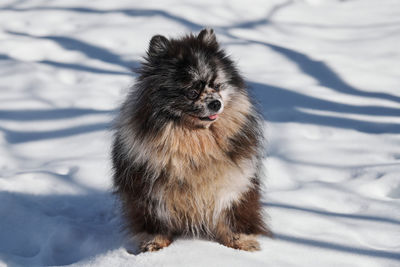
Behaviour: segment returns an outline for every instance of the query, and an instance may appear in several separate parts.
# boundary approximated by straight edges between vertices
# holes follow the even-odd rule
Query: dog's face
[[[197,37],[192,35],[177,40],[171,39],[171,40],[159,35],[154,36],[151,40],[147,59],[149,68],[141,73],[149,76],[154,87],[152,92],[154,100],[160,111],[170,116],[184,122],[188,125],[198,127],[207,127],[216,120],[224,110],[224,106],[229,104],[231,98],[231,94],[238,88],[242,86],[242,81],[234,67],[232,62],[226,57],[223,51],[219,47],[213,30],[202,30]]]

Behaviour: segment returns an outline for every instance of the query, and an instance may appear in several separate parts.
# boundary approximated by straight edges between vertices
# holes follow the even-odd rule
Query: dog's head
[[[196,127],[207,127],[217,119],[227,105],[231,105],[232,94],[243,91],[244,84],[233,63],[220,48],[212,29],[204,29],[197,36],[189,35],[179,39],[168,39],[160,35],[156,35],[151,39],[146,59],[141,70],[139,80],[145,83],[147,88],[147,98],[160,115],[184,122],[188,125]]]

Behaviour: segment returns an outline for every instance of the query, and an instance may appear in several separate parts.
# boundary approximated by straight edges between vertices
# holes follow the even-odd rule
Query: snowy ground
[[[148,266],[363,266],[400,266],[400,0],[360,0],[254,1],[188,1],[168,0],[163,2],[122,0],[117,1],[41,0],[2,0],[0,9],[0,266],[5,265]],[[276,240],[261,238],[262,252],[251,253],[233,250],[212,242],[197,240],[179,240],[160,252],[132,255],[127,253],[118,230],[119,219],[114,198],[110,193],[109,126],[115,110],[134,79],[128,68],[137,67],[152,35],[159,33],[169,36],[200,30],[204,25],[213,27],[223,45],[236,60],[263,109],[269,140],[265,202]]]

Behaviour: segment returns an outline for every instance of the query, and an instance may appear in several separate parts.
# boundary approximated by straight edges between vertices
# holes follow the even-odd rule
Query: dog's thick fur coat
[[[170,39],[157,35],[152,38],[147,56],[140,70],[137,82],[129,94],[121,109],[115,125],[116,129],[112,153],[114,172],[114,184],[116,192],[121,199],[123,211],[129,231],[141,241],[141,251],[154,251],[169,245],[176,236],[197,236],[215,240],[229,247],[251,251],[260,249],[255,235],[272,235],[263,221],[260,199],[261,154],[263,150],[263,138],[261,120],[248,95],[244,82],[232,62],[219,47],[212,30],[204,30],[197,36],[191,35],[178,39]],[[219,101],[221,106],[215,115],[210,110],[211,101]]]

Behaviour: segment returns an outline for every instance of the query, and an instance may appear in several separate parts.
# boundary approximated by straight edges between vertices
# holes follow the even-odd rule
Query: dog
[[[228,247],[249,251],[261,250],[256,235],[273,236],[264,221],[260,200],[261,190],[262,158],[264,147],[262,120],[249,95],[244,81],[234,63],[220,46],[212,29],[204,29],[197,35],[191,34],[172,40],[158,34],[152,37],[147,53],[139,69],[137,80],[121,107],[115,122],[114,142],[112,146],[113,180],[115,191],[121,201],[122,213],[131,236],[140,240],[140,251],[156,251],[169,245],[176,237],[197,237],[216,241]]]

